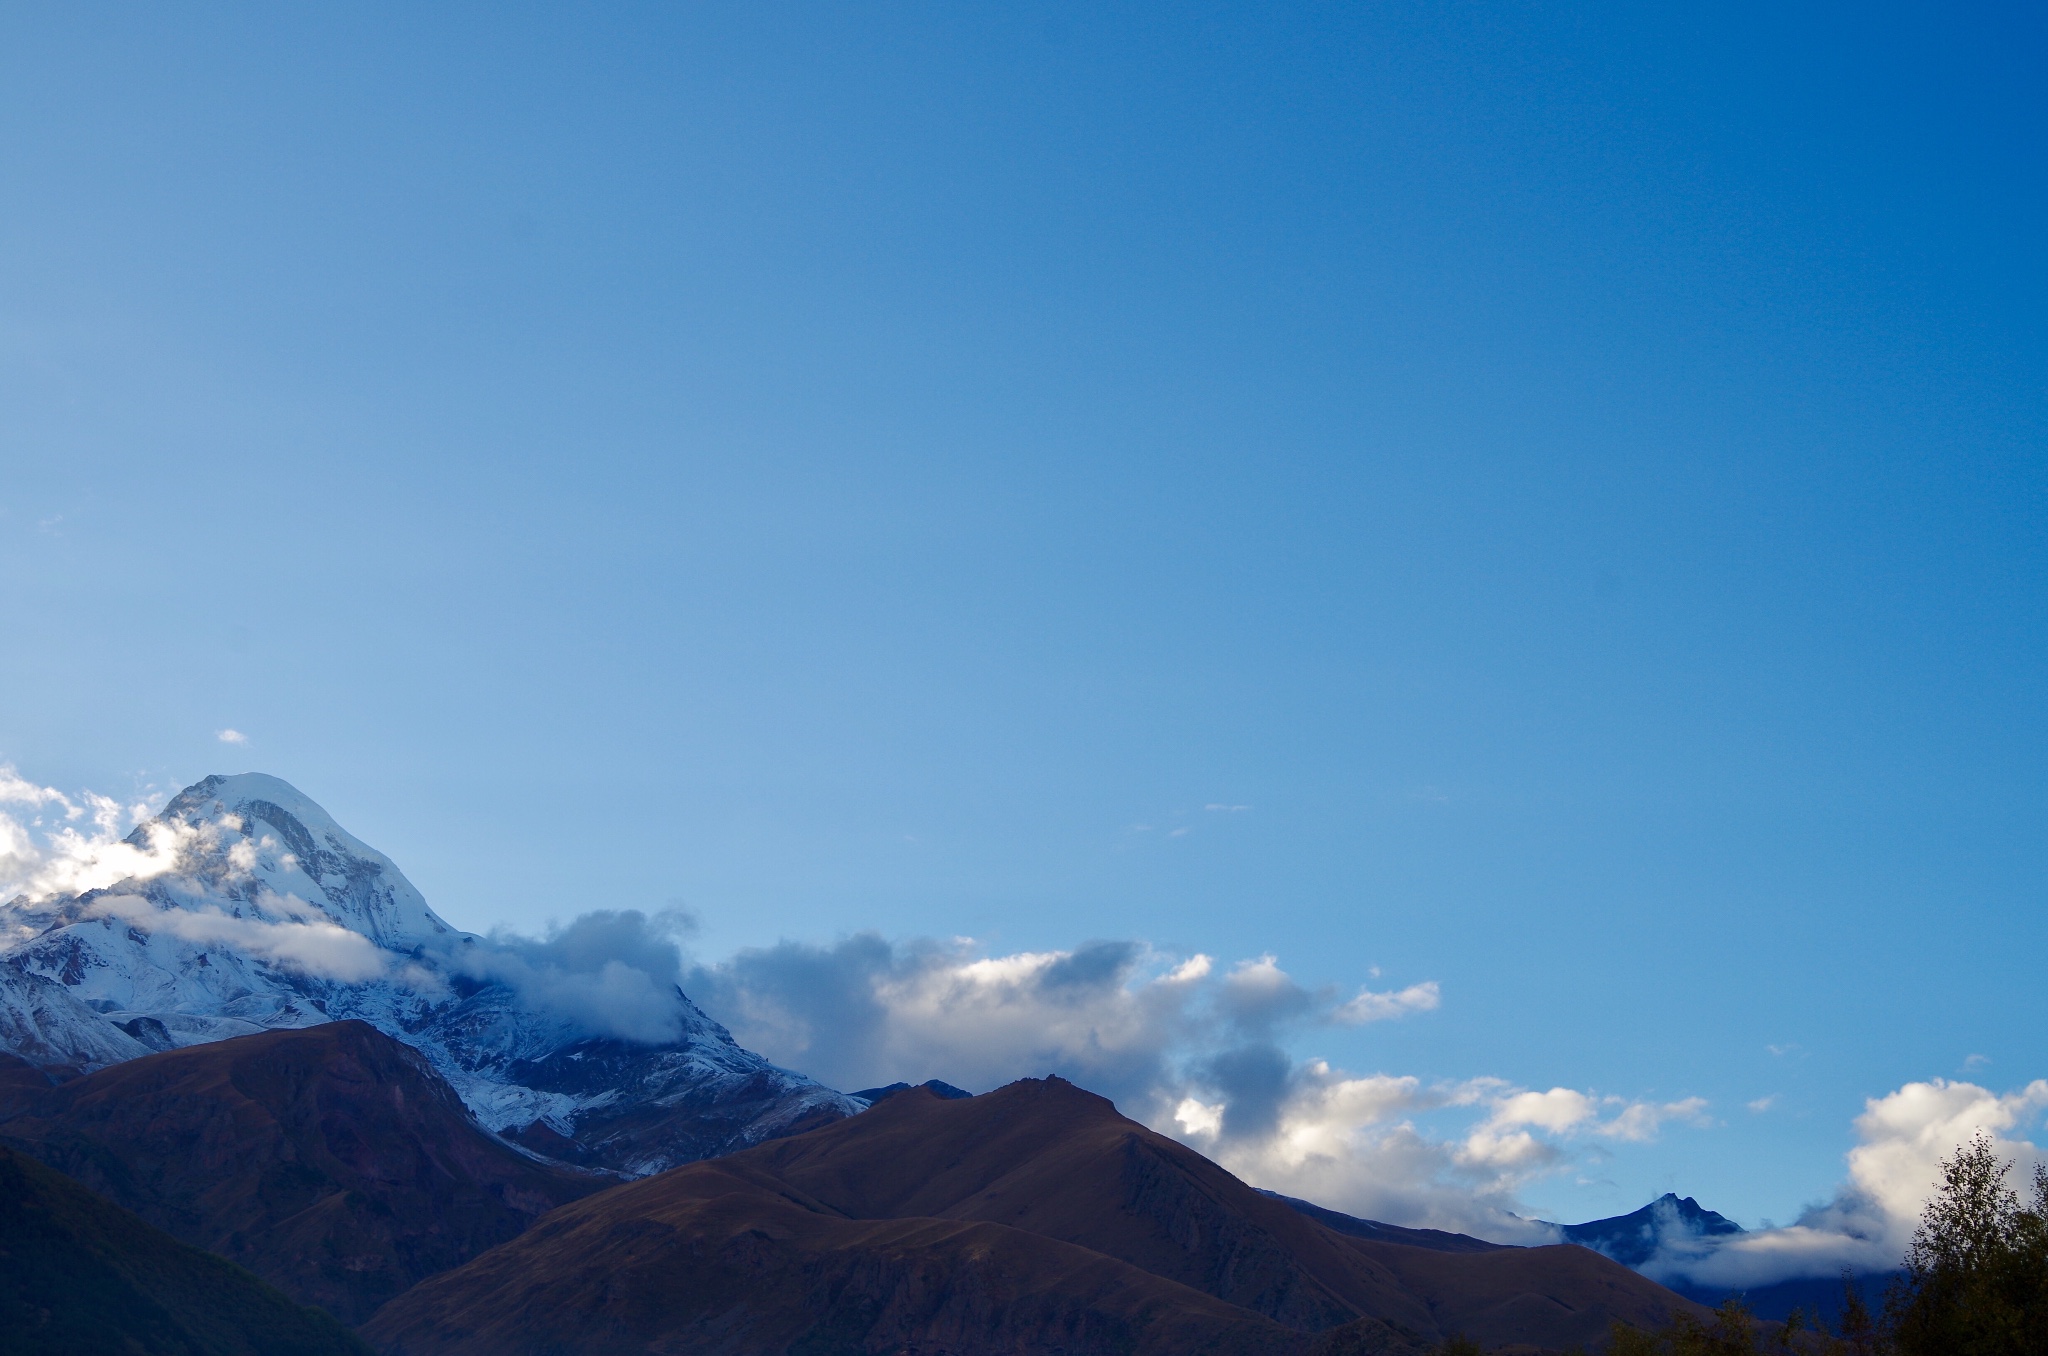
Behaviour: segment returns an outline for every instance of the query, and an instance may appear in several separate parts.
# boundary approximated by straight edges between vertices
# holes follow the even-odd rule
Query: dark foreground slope
[[[0,1147],[0,1356],[368,1356],[361,1342],[324,1313],[299,1305],[231,1263],[177,1241],[34,1160]]]
[[[1342,1236],[1249,1187],[1190,1149],[1119,1116],[1108,1101],[1056,1080],[1023,1081],[976,1099],[944,1100],[920,1089],[899,1093],[854,1120],[607,1191],[554,1212],[521,1237],[394,1300],[363,1331],[392,1356],[527,1356],[687,1350],[758,1356],[811,1353],[1226,1352],[1276,1356],[1410,1350],[1462,1330],[1485,1343],[1558,1348],[1600,1340],[1613,1318],[1654,1327],[1685,1300],[1579,1247],[1448,1252]]]
[[[0,1121],[0,1139],[41,1159],[178,1238],[233,1259],[302,1302],[315,1303],[352,1325],[423,1277],[453,1267],[512,1237],[544,1212],[606,1185],[605,1180],[535,1160],[479,1129],[457,1097],[419,1054],[360,1021],[254,1035],[135,1059],[52,1088],[15,1084]]]

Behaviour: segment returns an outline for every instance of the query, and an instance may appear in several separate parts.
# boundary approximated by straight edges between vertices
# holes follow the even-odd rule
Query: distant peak
[[[304,820],[315,822],[322,828],[338,827],[326,810],[285,779],[259,772],[213,774],[186,788],[168,802],[162,813],[164,818],[187,819],[204,816],[212,803],[216,801],[231,809],[257,802],[273,804]]]
[[[920,1088],[943,1100],[955,1100],[972,1098],[973,1094],[940,1080],[932,1079],[916,1085],[903,1082],[862,1090],[848,1095],[867,1102],[871,1106],[896,1094]]]
[[[1636,1266],[1654,1256],[1667,1237],[1691,1237],[1735,1234],[1744,1232],[1740,1225],[1718,1213],[1700,1206],[1695,1199],[1668,1192],[1632,1213],[1573,1225],[1558,1226],[1565,1240],[1595,1249],[1627,1265]]]

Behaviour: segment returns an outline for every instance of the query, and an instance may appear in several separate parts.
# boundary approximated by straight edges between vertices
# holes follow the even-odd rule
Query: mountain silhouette
[[[1628,1266],[1638,1266],[1650,1260],[1670,1240],[1728,1235],[1744,1233],[1741,1227],[1720,1214],[1699,1206],[1695,1199],[1668,1193],[1634,1212],[1575,1225],[1559,1226],[1565,1240],[1600,1252]]]
[[[292,1296],[354,1325],[424,1276],[448,1269],[519,1233],[540,1214],[616,1181],[538,1160],[484,1132],[420,1054],[362,1022],[348,1021],[242,1037],[134,1059],[59,1085],[8,1084],[0,1108],[0,1140],[31,1154],[183,1241],[223,1254]]]
[[[945,1099],[922,1087],[899,1092],[853,1119],[625,1185],[559,1208],[521,1236],[396,1298],[363,1331],[391,1356],[582,1356],[621,1350],[716,1350],[735,1356],[837,1351],[892,1351],[1237,1352],[1278,1356],[1419,1351],[1460,1331],[1489,1346],[1517,1342],[1558,1348],[1602,1340],[1613,1318],[1652,1328],[1690,1303],[1596,1253],[1569,1246],[1454,1251],[1345,1235],[1246,1185],[1196,1152],[1121,1116],[1108,1101],[1057,1079],[1024,1080],[970,1099]]]

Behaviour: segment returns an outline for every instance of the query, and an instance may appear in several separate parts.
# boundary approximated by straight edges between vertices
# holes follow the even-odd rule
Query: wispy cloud
[[[362,982],[386,973],[393,958],[368,938],[333,922],[305,903],[286,896],[258,896],[251,906],[261,912],[285,915],[277,918],[237,916],[217,907],[160,907],[137,895],[109,895],[94,900],[84,916],[112,919],[147,933],[164,933],[189,944],[228,948],[291,971],[345,983]]]
[[[220,742],[233,745],[246,745],[249,737],[241,731],[231,728],[218,730],[216,736]]]
[[[1337,1007],[1331,1014],[1331,1020],[1342,1025],[1356,1025],[1401,1017],[1413,1013],[1434,1010],[1440,1006],[1440,987],[1436,981],[1425,981],[1397,991],[1379,992],[1363,989],[1355,996]]]

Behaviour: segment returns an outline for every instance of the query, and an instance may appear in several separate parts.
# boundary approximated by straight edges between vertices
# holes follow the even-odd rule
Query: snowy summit
[[[282,779],[253,774],[209,777],[180,793],[100,860],[102,885],[39,896],[26,892],[0,906],[0,1048],[38,1067],[94,1068],[159,1050],[347,1018],[362,1019],[424,1052],[486,1128],[551,1156],[636,1176],[856,1112],[862,1104],[742,1049],[656,966],[550,954],[546,948],[464,934],[439,918],[395,864],[345,831],[323,809]]]

